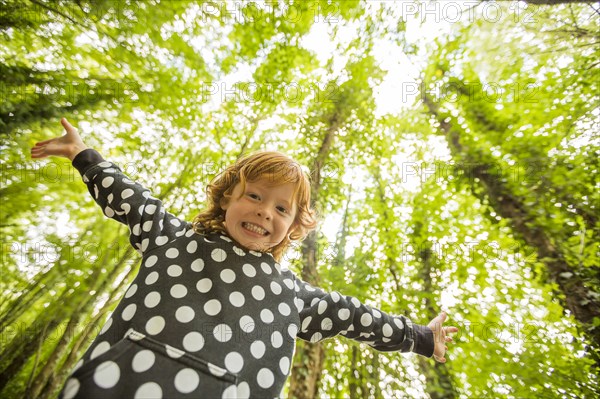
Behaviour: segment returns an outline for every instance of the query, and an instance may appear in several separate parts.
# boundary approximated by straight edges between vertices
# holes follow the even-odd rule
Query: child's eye
[[[279,211],[283,213],[288,213],[287,209],[285,207],[279,206],[277,207],[278,211]]]
[[[260,196],[254,193],[247,193],[247,196],[253,199],[258,200],[260,199]]]

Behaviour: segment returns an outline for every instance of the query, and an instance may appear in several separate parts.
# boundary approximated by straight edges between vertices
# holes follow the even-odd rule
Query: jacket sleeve
[[[117,165],[104,160],[98,152],[92,149],[86,149],[78,154],[73,160],[73,166],[81,173],[83,180],[93,198],[103,211],[104,215],[128,226],[130,231],[130,242],[135,249],[142,254],[146,253],[186,233],[189,228],[189,223],[185,222],[166,212],[161,201],[156,198],[152,197],[149,190],[125,176]]]
[[[407,317],[390,315],[362,303],[356,298],[342,295],[336,292],[328,293],[301,280],[296,277],[295,283],[296,297],[296,305],[299,311],[301,325],[297,336],[305,341],[316,342],[338,335],[338,334],[367,344],[380,351],[390,351],[413,352],[428,357],[433,356],[434,344],[433,332],[429,327],[413,324]]]

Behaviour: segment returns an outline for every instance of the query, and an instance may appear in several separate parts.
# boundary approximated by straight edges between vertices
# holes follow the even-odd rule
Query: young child
[[[64,136],[37,143],[31,152],[32,157],[61,156],[69,158],[106,216],[128,225],[131,244],[142,254],[142,263],[135,279],[97,337],[74,369],[61,394],[62,398],[164,398],[278,397],[290,371],[296,338],[316,342],[339,334],[365,343],[378,350],[413,352],[445,362],[446,343],[452,340],[447,334],[458,331],[457,327],[441,327],[447,316],[443,312],[427,326],[416,325],[404,316],[390,315],[336,292],[328,293],[303,281],[278,263],[291,241],[300,240],[317,224],[310,206],[310,189],[308,179],[296,162],[278,152],[261,152],[244,158],[215,178],[208,188],[208,208],[189,223],[165,211],[161,202],[142,186],[128,179],[117,166],[104,160],[99,153],[86,147],[76,130],[63,118],[61,122],[67,132]]]

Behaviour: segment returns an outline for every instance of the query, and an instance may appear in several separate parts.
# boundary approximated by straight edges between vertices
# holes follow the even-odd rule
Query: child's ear
[[[229,205],[229,203],[228,198],[224,197],[222,197],[219,202],[219,204],[222,210],[225,211],[228,209]]]

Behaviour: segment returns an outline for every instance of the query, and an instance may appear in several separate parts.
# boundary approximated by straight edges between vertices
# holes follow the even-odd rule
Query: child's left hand
[[[431,328],[434,334],[434,352],[433,356],[435,360],[441,363],[445,363],[446,361],[445,354],[448,349],[446,345],[447,342],[453,342],[452,338],[447,334],[454,333],[458,332],[458,328],[453,326],[448,326],[444,327],[443,324],[446,320],[447,316],[446,312],[442,312],[431,321],[428,325],[429,328]]]

